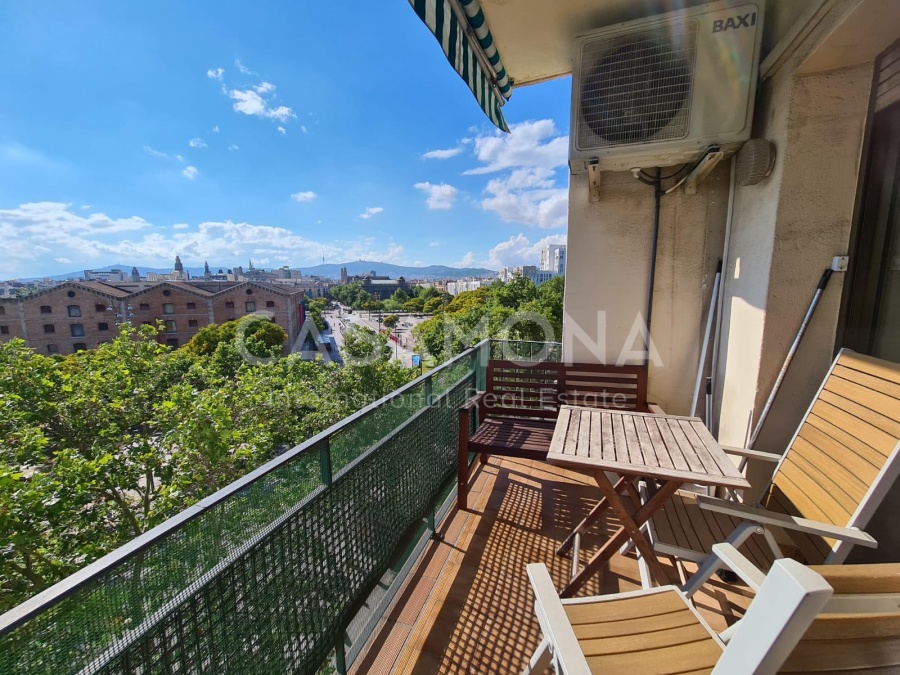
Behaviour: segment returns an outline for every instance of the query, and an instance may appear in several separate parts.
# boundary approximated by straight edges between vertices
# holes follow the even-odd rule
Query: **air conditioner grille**
[[[689,132],[689,127],[697,28],[695,20],[681,26],[616,36],[584,43],[581,57],[581,107],[578,132],[578,148],[589,149],[685,138]]]

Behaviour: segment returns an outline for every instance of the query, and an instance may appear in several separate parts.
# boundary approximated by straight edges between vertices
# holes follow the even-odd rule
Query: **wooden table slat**
[[[579,469],[599,469],[625,475],[646,476],[664,480],[747,489],[750,485],[698,419],[688,417],[583,408],[572,406],[562,406],[547,459],[549,462]]]
[[[620,414],[611,415],[612,419],[613,432],[615,443],[615,461],[620,462],[630,462],[625,435],[624,428],[623,419]]]
[[[579,434],[576,447],[576,454],[583,457],[589,457],[590,443],[590,436],[592,420],[592,414],[588,413],[581,416]]]
[[[612,415],[607,412],[601,413],[602,427],[601,437],[602,439],[602,444],[600,448],[600,452],[596,452],[592,453],[604,460],[615,461],[615,444],[612,427]]]
[[[623,417],[624,429],[629,458],[632,463],[644,463],[643,453],[639,442],[637,432],[635,427],[634,418],[630,417]],[[648,458],[648,463],[655,463],[653,459]]]
[[[703,472],[707,470],[700,458],[696,450],[690,442],[681,424],[684,420],[667,420],[667,424],[689,467],[691,471]],[[718,467],[714,467],[714,471],[718,472]]]
[[[563,452],[565,443],[566,434],[571,416],[572,409],[568,407],[563,407],[560,411],[552,440],[549,452],[555,454]]]
[[[658,428],[664,445],[669,453],[671,459],[676,470],[685,471],[690,471],[690,467],[682,453],[681,448],[678,444],[670,428],[667,420],[663,417],[658,417],[655,421]]]

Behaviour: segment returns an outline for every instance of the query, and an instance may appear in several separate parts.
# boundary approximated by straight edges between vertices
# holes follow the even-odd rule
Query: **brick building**
[[[175,347],[183,345],[202,328],[212,323],[220,324],[252,314],[268,316],[283,328],[289,337],[286,352],[300,332],[300,306],[305,294],[288,286],[278,286],[251,281],[212,284],[167,281],[154,284],[113,285],[94,281],[75,281],[64,283],[22,299],[0,298],[0,342],[22,337],[30,347],[42,353],[68,353],[92,348],[115,337],[117,321],[130,320],[134,325],[164,323],[166,329],[159,337],[160,342]]]

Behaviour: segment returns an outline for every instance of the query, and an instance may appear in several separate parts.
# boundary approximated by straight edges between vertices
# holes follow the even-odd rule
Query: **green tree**
[[[409,300],[402,304],[403,311],[417,313],[423,311],[424,303],[421,297],[417,297]]]
[[[303,361],[299,357],[247,359],[239,345],[240,325],[210,327],[191,349],[170,350],[159,343],[156,327],[123,325],[116,339],[93,350],[55,359],[37,354],[18,339],[0,345],[0,610],[8,609],[178,512],[411,379],[414,372],[386,359],[390,352],[382,335],[376,338],[373,362],[347,366]],[[279,353],[284,339],[277,326],[259,316],[245,321],[243,350],[263,354]]]
[[[442,307],[443,301],[441,297],[433,297],[425,302],[423,309],[424,313],[433,314],[439,311]]]
[[[399,317],[395,314],[392,314],[385,316],[382,322],[385,327],[392,329],[396,327],[399,321]]]
[[[401,305],[410,299],[410,296],[402,288],[398,288],[391,297],[391,300]]]
[[[391,348],[387,345],[387,338],[383,335],[353,323],[343,334],[344,352],[349,363],[362,364],[389,359],[392,352]]]

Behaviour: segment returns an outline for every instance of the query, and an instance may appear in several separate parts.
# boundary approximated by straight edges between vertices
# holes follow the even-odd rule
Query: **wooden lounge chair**
[[[544,460],[548,451],[561,404],[647,411],[647,370],[640,366],[608,366],[600,364],[566,364],[551,362],[522,362],[490,360],[487,365],[486,391],[477,393],[459,410],[458,505],[461,510],[467,508],[469,469],[469,453],[479,453],[482,462],[490,455]],[[477,409],[478,429],[471,436],[472,412]]]
[[[784,456],[726,447],[726,452],[776,462],[777,467],[759,506],[679,492],[649,522],[649,535],[655,552],[700,563],[700,570],[689,579],[684,591],[691,596],[722,566],[711,553],[713,544],[725,541],[739,548],[758,568],[767,569],[775,559],[790,556],[809,564],[841,564],[854,545],[876,547],[876,541],[860,529],[866,526],[900,471],[900,365],[841,350],[791,442]]]
[[[761,675],[776,673],[832,594],[832,589],[819,575],[794,560],[786,559],[775,563],[727,647],[677,587],[668,586],[610,595],[562,600],[558,595],[544,564],[529,564],[528,574],[536,596],[535,610],[544,638],[524,671],[524,675],[543,673],[552,663],[557,675],[585,675],[589,673],[626,673],[630,675],[690,673],[715,673],[721,675]]]
[[[685,595],[673,586],[590,598],[560,600],[542,563],[527,567],[536,596],[535,608],[544,638],[524,672],[539,673],[553,662],[557,673],[626,672],[630,675],[677,673],[722,673],[727,675],[816,672],[893,673],[900,667],[900,564],[805,567],[790,558],[776,561],[767,577],[730,544],[716,544],[715,553],[757,593],[744,618],[716,637]]]

